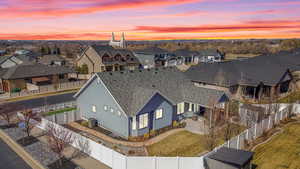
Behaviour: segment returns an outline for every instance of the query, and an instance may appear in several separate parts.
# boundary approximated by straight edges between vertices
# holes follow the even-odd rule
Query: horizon
[[[70,0],[27,0],[24,2],[21,0],[2,0],[0,3],[0,24],[3,31],[0,34],[0,40],[102,40],[106,41],[110,39],[111,32],[116,32],[116,40],[120,39],[121,32],[125,32],[126,40],[131,41],[186,40],[240,40],[263,39],[295,39],[300,38],[300,0],[268,0],[264,1],[256,0],[154,0],[78,0],[74,1]]]

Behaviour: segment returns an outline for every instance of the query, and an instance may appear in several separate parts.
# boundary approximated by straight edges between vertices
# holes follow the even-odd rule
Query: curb
[[[43,166],[36,160],[27,152],[19,145],[13,140],[5,133],[1,130],[0,131],[0,138],[15,152],[31,167],[34,169],[47,169]]]

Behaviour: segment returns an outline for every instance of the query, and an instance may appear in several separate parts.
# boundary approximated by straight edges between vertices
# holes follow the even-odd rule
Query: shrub
[[[186,126],[186,122],[183,122],[179,124],[180,129],[181,128],[185,128]]]
[[[83,126],[88,127],[88,121],[82,121],[81,124]]]
[[[153,137],[157,135],[157,132],[155,130],[151,130],[150,133],[150,137]]]
[[[145,133],[143,136],[144,141],[145,140],[149,139],[150,135],[149,133]]]
[[[179,126],[179,123],[176,121],[173,121],[172,125],[175,129],[176,128]]]

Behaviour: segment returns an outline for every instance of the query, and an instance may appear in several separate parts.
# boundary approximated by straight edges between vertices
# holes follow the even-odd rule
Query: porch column
[[[254,87],[253,99],[255,100],[256,99],[255,95],[256,97],[256,87]]]

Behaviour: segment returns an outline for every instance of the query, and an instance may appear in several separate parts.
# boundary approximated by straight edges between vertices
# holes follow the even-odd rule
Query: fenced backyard
[[[264,131],[268,131],[275,125],[279,124],[283,120],[288,117],[289,111],[287,106],[281,105],[283,106],[280,111],[271,115],[260,122],[247,129],[237,136],[231,139],[220,146],[215,148],[214,150],[202,156],[198,157],[142,157],[126,156],[117,152],[116,151],[94,141],[70,130],[63,127],[44,118],[42,120],[38,127],[44,130],[49,123],[65,130],[69,130],[74,138],[75,141],[71,144],[76,148],[84,152],[90,156],[112,168],[113,169],[194,169],[196,168],[201,169],[205,169],[204,162],[205,157],[211,153],[217,151],[222,147],[228,147],[236,149],[241,149],[245,148],[245,143],[250,142],[259,137],[263,135]],[[293,104],[293,114],[300,114],[300,104]]]

